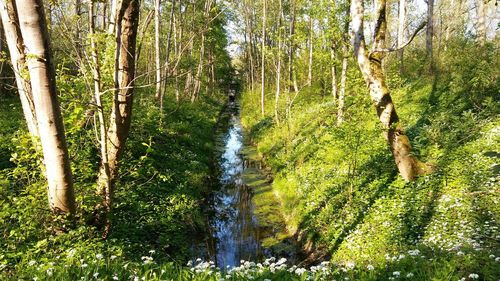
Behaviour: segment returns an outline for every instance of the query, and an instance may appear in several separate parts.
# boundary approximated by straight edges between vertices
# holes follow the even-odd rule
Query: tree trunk
[[[343,123],[344,119],[345,96],[346,85],[347,79],[348,55],[348,49],[347,42],[344,42],[343,45],[342,52],[343,54],[341,75],[340,88],[338,100],[337,122],[337,125],[341,125]]]
[[[296,86],[296,82],[294,72],[294,62],[295,42],[294,38],[295,32],[295,26],[296,14],[295,16],[296,11],[295,0],[291,0],[291,20],[289,26],[289,42],[288,65],[288,85],[287,90],[286,113],[286,118],[289,119],[290,117],[290,112],[292,103],[291,94],[293,92],[297,92],[298,90]]]
[[[163,83],[164,85],[163,90],[161,94],[160,101],[160,108],[162,112],[163,110],[163,97],[165,94],[167,88],[168,82],[167,78],[168,79],[172,74],[170,68],[170,57],[172,42],[172,35],[174,27],[174,14],[176,1],[172,0],[169,21],[169,29],[167,37],[166,47],[166,51],[164,67],[164,74],[165,80]]]
[[[333,100],[335,104],[337,101],[337,84],[336,75],[337,77],[336,71],[335,58],[336,60],[335,51],[335,43],[333,43],[330,51],[331,65],[331,84],[332,88],[331,88]]]
[[[281,79],[281,68],[282,56],[281,52],[282,46],[281,31],[281,27],[283,15],[282,6],[282,1],[280,0],[279,3],[279,10],[278,31],[278,52],[276,80],[276,87],[274,112],[276,124],[277,122],[278,126],[280,122],[279,117],[279,103],[280,95],[281,87],[280,89]]]
[[[105,217],[110,212],[112,204],[112,199],[118,174],[119,161],[125,147],[125,143],[128,136],[132,117],[132,109],[134,93],[135,67],[135,57],[139,10],[139,0],[125,0],[120,2],[121,5],[117,8],[115,36],[116,40],[114,82],[114,91],[112,108],[107,135],[107,154],[109,166],[109,177],[107,177],[105,167],[101,164],[98,181],[98,192],[104,196],[103,209]],[[106,225],[106,230],[104,236],[106,237],[109,230],[109,225]],[[109,178],[109,188],[105,187]]]
[[[160,4],[161,0],[155,0],[155,61],[156,67],[155,71],[156,75],[156,82],[155,80],[156,88],[155,97],[159,100],[161,105],[162,103],[161,99],[160,101],[161,95],[161,72],[160,51]]]
[[[96,104],[98,116],[100,137],[99,136],[101,159],[101,170],[102,174],[100,176],[101,184],[103,189],[109,191],[111,187],[110,178],[110,173],[108,157],[108,145],[107,130],[104,115],[104,109],[101,100],[101,80],[99,60],[97,49],[97,45],[94,38],[95,30],[95,19],[94,2],[88,2],[89,24],[89,30],[93,68],[92,68],[94,84],[94,100]]]
[[[0,14],[11,59],[12,67],[14,73],[22,107],[28,130],[35,139],[39,137],[38,128],[30,83],[22,74],[28,71],[26,66],[23,41],[19,27],[19,20],[18,20],[16,7],[14,1],[4,0],[6,1],[0,1]]]
[[[110,16],[108,22],[108,33],[111,34],[115,34],[115,28],[117,21],[117,14],[118,4],[122,5],[122,3],[118,3],[119,1],[121,2],[122,0],[111,0],[110,11]]]
[[[405,7],[405,1],[407,0],[399,0],[399,11],[398,28],[397,47],[402,46],[404,43],[405,36],[404,35],[404,28],[406,12]],[[404,49],[402,49],[398,51],[398,56],[400,64],[400,74],[404,74],[404,59],[403,57],[404,53]]]
[[[378,117],[384,128],[384,136],[388,143],[398,168],[399,172],[405,181],[413,181],[417,175],[429,172],[429,167],[422,164],[411,154],[411,145],[408,138],[404,132],[401,125],[393,102],[388,88],[386,84],[384,72],[382,67],[383,53],[379,52],[369,54],[364,38],[363,31],[363,19],[364,13],[363,0],[352,0],[351,8],[352,28],[352,37],[354,44],[354,53],[359,65],[361,72],[369,90],[371,99],[375,105]],[[374,34],[375,35],[374,44],[375,49],[380,49],[385,44],[386,22],[386,0],[378,0],[378,19]]]
[[[477,0],[477,12],[478,16],[477,27],[477,39],[480,45],[483,47],[486,41],[486,23],[485,19],[486,15],[486,6],[484,0]]]
[[[341,75],[340,88],[338,102],[337,121],[337,125],[341,125],[343,123],[344,119],[345,95],[347,78],[348,59],[349,53],[348,41],[349,23],[348,19],[349,15],[349,12],[346,7],[345,16],[344,29],[344,33],[342,37],[342,66]]]
[[[255,68],[254,64],[253,37],[253,28],[252,24],[251,15],[249,11],[247,10],[249,9],[247,4],[245,4],[245,27],[247,31],[245,32],[247,33],[249,38],[248,43],[247,52],[249,57],[250,69],[250,89],[252,93],[254,92],[255,80]]]
[[[309,49],[308,68],[308,72],[307,85],[310,86],[312,85],[312,75],[313,55],[313,22],[312,15],[309,15]]]
[[[261,112],[262,116],[265,116],[265,49],[266,33],[267,9],[266,4],[267,0],[262,1],[263,5],[263,9],[262,26],[262,41],[261,66]]]
[[[41,0],[23,0],[16,1],[21,33],[26,48],[29,52],[26,57],[33,93],[33,97],[41,144],[43,151],[48,188],[49,205],[54,212],[59,213],[75,214],[75,199],[70,164],[66,142],[62,117],[58,101],[55,76],[55,71],[51,55],[49,39],[43,4]]]
[[[433,46],[433,24],[434,26],[433,18],[434,0],[427,0],[428,7],[427,12],[427,22],[426,43],[426,49],[427,55],[430,61],[430,69],[432,73],[434,70]]]

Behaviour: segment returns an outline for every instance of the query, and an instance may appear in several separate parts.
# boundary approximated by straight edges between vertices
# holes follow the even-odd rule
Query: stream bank
[[[218,185],[212,194],[209,221],[211,228],[211,233],[206,247],[210,258],[215,261],[218,267],[222,268],[240,265],[241,260],[259,261],[271,257],[285,257],[291,262],[297,262],[297,250],[293,238],[286,230],[286,223],[276,196],[272,188],[271,180],[263,169],[263,163],[255,148],[245,138],[239,115],[239,105],[237,101],[230,101],[223,111],[216,132],[216,152]]]

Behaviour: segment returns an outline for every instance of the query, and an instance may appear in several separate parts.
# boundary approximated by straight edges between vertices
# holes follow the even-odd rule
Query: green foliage
[[[430,161],[436,168],[431,175],[419,178],[416,182],[407,184],[398,176],[394,161],[381,134],[381,129],[374,110],[367,96],[364,84],[356,71],[349,72],[350,89],[346,98],[346,121],[340,126],[336,125],[336,107],[329,97],[322,98],[317,94],[322,90],[317,86],[302,90],[293,106],[289,120],[284,117],[280,125],[275,124],[272,118],[260,116],[258,94],[249,92],[243,95],[242,118],[245,127],[275,175],[273,187],[278,194],[286,215],[288,228],[295,231],[302,245],[314,245],[314,251],[329,254],[334,264],[351,265],[355,268],[349,277],[360,280],[386,280],[399,277],[392,272],[400,272],[400,279],[410,272],[416,280],[440,280],[475,279],[494,280],[498,274],[498,231],[499,211],[497,152],[500,148],[498,134],[498,62],[489,58],[497,56],[497,51],[490,46],[480,47],[461,41],[465,46],[464,56],[456,56],[458,45],[451,45],[440,61],[439,75],[435,77],[422,76],[417,79],[413,74],[426,67],[414,61],[414,68],[406,68],[408,77],[396,74],[397,64],[389,64],[387,78],[400,117],[410,137],[415,153],[420,159]],[[272,104],[270,92],[265,102]],[[419,254],[414,256],[407,254],[416,250]]]
[[[53,260],[58,265],[79,263],[80,259],[88,259],[98,254],[122,256],[126,263],[139,260],[151,249],[156,249],[159,256],[158,261],[175,260],[185,261],[190,255],[192,242],[197,238],[193,234],[206,227],[205,218],[201,204],[209,190],[213,147],[213,132],[220,105],[221,95],[195,104],[178,104],[169,97],[166,102],[165,115],[161,114],[146,92],[139,94],[132,129],[125,154],[123,158],[111,221],[112,229],[110,238],[106,241],[101,240],[99,231],[86,223],[100,199],[96,196],[94,187],[98,162],[98,151],[91,128],[79,127],[85,116],[76,110],[66,110],[66,123],[73,170],[76,180],[75,186],[79,213],[74,225],[68,225],[50,212],[47,205],[45,185],[41,170],[40,155],[31,144],[31,139],[25,132],[18,132],[12,140],[8,139],[8,147],[12,152],[10,168],[2,169],[0,175],[0,242],[0,278],[10,278],[15,276],[36,277],[42,275],[35,274],[27,264],[31,259],[43,264]],[[82,272],[45,264],[41,270],[47,279],[47,269],[53,268],[54,276],[87,276]],[[66,258],[67,253],[78,252],[79,258]],[[68,101],[66,107],[79,108]]]

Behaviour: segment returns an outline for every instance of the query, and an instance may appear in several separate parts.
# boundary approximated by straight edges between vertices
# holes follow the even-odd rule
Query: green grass
[[[75,225],[67,225],[49,212],[39,156],[31,146],[31,140],[20,123],[11,121],[10,116],[20,116],[18,105],[9,107],[15,114],[3,114],[1,122],[13,124],[2,128],[2,146],[6,150],[2,158],[11,159],[8,166],[0,170],[0,279],[27,279],[40,275],[27,266],[31,260],[44,265],[37,270],[43,273],[53,267],[54,279],[67,280],[68,276],[92,276],[91,272],[65,269],[57,266],[72,266],[81,259],[92,263],[98,253],[108,257],[117,256],[121,267],[128,263],[141,263],[141,257],[148,255],[153,248],[157,253],[155,260],[162,263],[180,261],[183,265],[191,256],[191,244],[203,238],[203,232],[207,225],[203,205],[210,190],[214,156],[214,129],[224,96],[214,96],[194,104],[185,103],[179,106],[169,98],[166,103],[165,118],[161,120],[157,106],[146,92],[139,94],[135,106],[132,128],[120,169],[120,178],[117,186],[111,220],[111,234],[107,240],[101,240],[102,231],[89,224],[95,205],[100,200],[95,194],[95,183],[99,159],[98,147],[91,127],[75,127],[83,116],[70,109],[64,112],[71,117],[65,118],[78,204],[77,220]],[[78,259],[67,257],[72,252],[77,253]],[[12,100],[13,105],[17,105],[17,101]]]
[[[242,105],[242,122],[275,175],[273,189],[277,191],[289,229],[296,231],[303,246],[314,252],[324,252],[335,265],[353,266],[357,270],[353,277],[360,280],[385,280],[398,277],[391,273],[398,270],[401,279],[410,272],[415,280],[472,280],[476,273],[483,280],[496,280],[500,274],[500,245],[499,241],[500,201],[498,165],[500,119],[498,113],[498,70],[496,62],[485,62],[486,54],[479,54],[469,60],[480,61],[475,67],[465,69],[460,58],[442,62],[442,71],[436,79],[427,76],[402,78],[389,70],[388,78],[398,113],[411,140],[416,156],[435,165],[435,172],[412,183],[406,183],[399,177],[391,154],[381,134],[381,129],[363,83],[351,78],[346,103],[346,123],[336,126],[336,108],[330,97],[321,98],[312,88],[300,94],[288,120],[282,115],[281,125],[276,125],[270,117],[262,118],[259,114],[258,93],[244,93]],[[272,90],[266,97],[266,112],[272,112],[273,101]],[[422,253],[418,257],[408,256],[408,250]],[[469,85],[464,79],[481,82]],[[367,265],[375,269],[368,274]],[[356,70],[348,75],[357,77]],[[492,78],[476,78],[486,75]],[[458,88],[457,81],[463,82]]]

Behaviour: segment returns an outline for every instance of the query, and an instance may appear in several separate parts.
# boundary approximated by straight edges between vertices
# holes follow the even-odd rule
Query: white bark
[[[55,72],[50,51],[48,32],[42,0],[20,0],[16,1],[21,33],[26,47],[26,58],[32,87],[35,109],[39,129],[40,139],[43,151],[48,185],[49,205],[53,211],[71,214],[75,212],[75,199],[70,165],[64,131],[63,122],[59,106],[56,89]]]
[[[262,0],[263,6],[262,28],[262,45],[261,50],[262,48],[261,60],[262,58],[261,65],[261,113],[263,117],[265,114],[265,49],[266,33],[267,9],[266,4],[267,0]]]
[[[162,98],[161,97],[161,77],[160,46],[160,4],[161,0],[155,0],[155,49],[156,79],[156,90],[155,97],[158,99]],[[160,104],[162,104],[162,102],[160,99]]]
[[[27,125],[28,130],[33,137],[39,137],[38,128],[30,83],[29,82],[26,77],[27,68],[26,66],[23,41],[19,27],[19,23],[14,1],[4,0],[0,2],[0,13],[12,65],[12,68],[14,73],[23,111]]]

